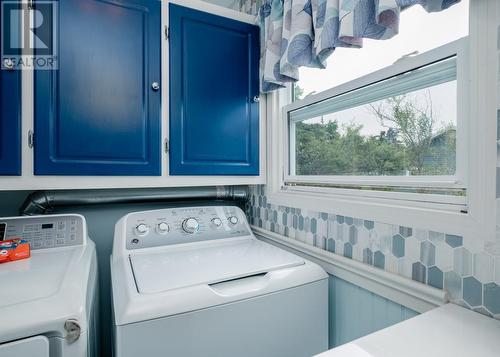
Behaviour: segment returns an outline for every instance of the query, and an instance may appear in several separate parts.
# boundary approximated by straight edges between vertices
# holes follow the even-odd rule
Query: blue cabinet
[[[0,175],[21,175],[21,80],[21,72],[18,70],[11,70],[5,69],[3,65],[0,74]]]
[[[159,88],[153,89],[153,82],[161,83],[161,13],[159,0],[65,0],[59,2],[57,41],[59,68],[53,71],[41,70],[35,72],[35,175],[161,175],[161,118],[160,114],[161,92]]]
[[[259,93],[259,30],[256,26],[176,5],[169,4],[169,25],[170,41],[169,45],[170,75],[169,99],[170,133],[170,175],[259,175],[259,105],[257,100]]]

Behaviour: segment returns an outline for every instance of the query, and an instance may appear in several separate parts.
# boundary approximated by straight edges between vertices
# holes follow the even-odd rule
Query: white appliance
[[[315,357],[450,357],[500,357],[500,321],[454,304],[449,303],[389,327],[360,338],[323,353]]]
[[[157,356],[188,357],[306,357],[328,349],[328,275],[319,266],[293,254],[256,239],[252,233],[242,210],[232,206],[203,206],[199,207],[165,209],[132,213],[119,220],[116,225],[111,266],[115,330],[114,335],[114,355],[118,357]]]
[[[95,245],[87,236],[87,229],[84,217],[72,214],[0,218],[0,240],[4,240],[19,237],[29,241],[32,249],[30,259],[0,264],[0,357],[78,357],[97,356],[97,269]]]

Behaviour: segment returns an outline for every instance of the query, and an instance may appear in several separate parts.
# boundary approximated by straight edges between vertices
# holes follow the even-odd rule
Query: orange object
[[[30,244],[26,241],[19,238],[11,239],[10,240],[0,241],[0,263],[4,263],[12,261],[18,261],[16,260],[26,259],[30,257]]]

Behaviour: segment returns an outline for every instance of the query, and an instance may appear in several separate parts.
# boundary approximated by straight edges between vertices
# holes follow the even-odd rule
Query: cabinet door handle
[[[253,97],[253,102],[255,103],[259,103],[260,101],[260,96],[257,95]]]
[[[160,84],[157,82],[153,82],[151,86],[153,90],[154,91],[158,91],[160,88]]]

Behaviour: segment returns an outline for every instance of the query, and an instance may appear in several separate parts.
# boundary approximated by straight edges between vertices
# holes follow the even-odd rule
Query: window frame
[[[375,195],[371,191],[299,186],[285,186],[285,153],[287,149],[284,105],[290,105],[289,110],[298,105],[290,104],[291,86],[267,95],[267,174],[266,196],[271,204],[332,213],[388,223],[393,223],[451,234],[480,236],[484,239],[495,239],[496,229],[496,175],[497,155],[496,151],[497,113],[497,79],[498,66],[497,43],[497,29],[500,21],[496,14],[500,7],[495,0],[486,0],[480,2],[470,1],[469,22],[469,33],[466,51],[467,62],[463,64],[465,68],[467,92],[458,94],[459,98],[465,98],[469,104],[464,115],[472,119],[467,121],[466,130],[462,130],[464,137],[460,139],[467,144],[466,162],[467,168],[464,177],[467,189],[466,206],[459,202],[436,202],[432,200],[414,200],[411,194],[395,192],[385,192]],[[326,91],[303,99],[302,104],[311,103],[332,96]],[[415,68],[415,58],[410,57],[403,60],[398,64]],[[343,86],[343,92],[354,89],[345,84],[337,87],[337,90]],[[420,56],[425,56],[433,51],[429,51]]]
[[[462,134],[467,125],[466,115],[468,108],[467,100],[459,100],[459,98],[467,98],[467,36],[414,57],[407,57],[397,61],[392,65],[319,93],[283,106],[283,117],[287,121],[285,139],[284,157],[285,161],[284,184],[321,184],[354,186],[352,185],[379,187],[437,188],[466,189],[467,183],[467,136]],[[294,123],[301,120],[293,118],[294,114],[300,117],[300,111],[309,106],[321,102],[344,97],[352,93],[359,97],[366,95],[373,95],[382,87],[394,84],[403,87],[407,86],[405,75],[427,66],[441,63],[442,70],[449,71],[451,57],[454,58],[455,79],[457,83],[457,128],[456,171],[455,175],[411,176],[367,176],[345,175],[294,175],[295,147]],[[448,196],[428,194],[424,196],[414,193],[410,199],[418,201],[418,197],[425,201],[433,200],[439,203],[454,203],[461,202],[465,207],[466,203],[465,197]],[[361,102],[345,108],[352,108],[363,104],[361,100],[354,100]],[[355,189],[348,194],[357,194]],[[401,198],[408,197],[408,194],[402,194]],[[388,196],[379,192],[380,197]],[[336,190],[344,190],[342,187]]]

